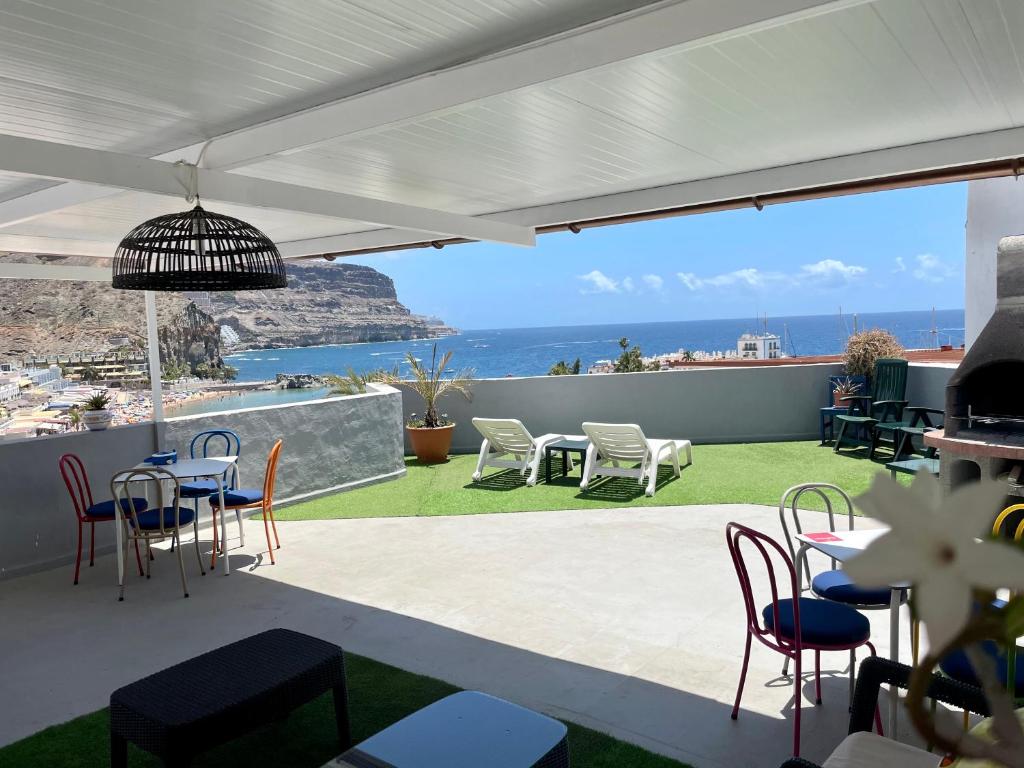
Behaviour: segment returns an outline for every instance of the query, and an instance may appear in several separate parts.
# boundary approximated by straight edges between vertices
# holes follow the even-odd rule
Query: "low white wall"
[[[812,439],[819,437],[819,408],[827,403],[827,377],[843,373],[840,364],[813,364],[809,365],[709,368],[647,373],[540,377],[505,379],[485,379],[475,382],[471,403],[457,395],[447,397],[439,407],[457,422],[453,440],[453,453],[478,452],[481,438],[471,425],[472,417],[519,418],[534,435],[546,433],[580,433],[582,421],[637,422],[649,436],[685,438],[697,443],[759,442]],[[945,383],[953,368],[913,364],[908,379],[908,396],[912,404],[943,408]],[[423,402],[413,393],[403,388],[405,416],[423,412]]]
[[[153,452],[155,445],[153,423],[112,428],[101,432],[81,432],[45,437],[0,442],[0,579],[73,561],[76,542],[77,528],[74,510],[58,469],[58,458],[65,453],[74,453],[81,458],[88,474],[95,502],[110,498],[109,478],[117,471],[134,465]],[[98,553],[113,549],[114,529],[110,523],[96,524]],[[84,578],[88,578],[88,527],[85,531]],[[71,587],[72,575],[69,570],[67,586]]]
[[[102,432],[84,432],[0,443],[0,579],[73,562],[76,543],[76,522],[70,498],[59,474],[57,461],[64,452],[80,455],[88,472],[96,502],[110,498],[109,478],[117,471],[133,466],[158,448],[174,448],[186,456],[192,435],[205,429],[228,428],[238,432],[242,441],[241,477],[244,485],[261,487],[268,453],[278,436],[284,439],[274,496],[278,504],[402,476],[405,472],[402,438],[401,394],[388,386],[371,385],[367,394],[171,419],[155,427],[152,423],[113,428]],[[114,545],[113,524],[97,524],[97,553],[110,552]],[[110,572],[96,576],[110,580]]]

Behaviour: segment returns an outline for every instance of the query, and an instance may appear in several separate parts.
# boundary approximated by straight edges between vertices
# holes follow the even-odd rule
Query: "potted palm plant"
[[[451,442],[455,423],[449,420],[446,414],[440,414],[437,408],[438,400],[450,393],[458,393],[471,400],[471,382],[474,371],[468,369],[456,371],[452,376],[445,378],[444,373],[448,368],[453,351],[446,352],[438,362],[436,343],[433,347],[430,369],[426,368],[411,352],[406,355],[413,376],[411,380],[402,380],[394,373],[388,373],[382,377],[386,383],[409,388],[418,394],[424,402],[425,410],[421,419],[414,413],[406,426],[414,453],[422,463],[440,463],[446,461]]]
[[[112,421],[113,415],[107,408],[110,402],[110,396],[106,391],[92,395],[83,405],[82,421],[90,431],[101,431],[107,429]]]

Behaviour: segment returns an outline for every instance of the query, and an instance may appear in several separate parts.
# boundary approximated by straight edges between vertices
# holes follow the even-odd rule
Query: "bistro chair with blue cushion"
[[[847,519],[847,530],[854,530],[855,519],[853,502],[846,492],[835,484],[821,483],[806,483],[789,488],[782,496],[779,503],[779,515],[789,552],[797,568],[803,568],[804,580],[813,595],[819,598],[847,605],[860,610],[878,610],[890,608],[892,593],[890,586],[866,587],[855,584],[844,571],[838,568],[836,561],[832,561],[831,568],[812,576],[807,558],[802,558],[802,562],[797,562],[797,551],[792,535],[805,533],[799,515],[799,502],[806,495],[818,499],[824,507],[828,520],[828,530],[833,533],[837,530],[837,517]],[[787,522],[787,512],[791,516],[794,529],[792,533]],[[852,697],[854,681],[854,671],[851,665],[850,673]],[[900,601],[906,601],[907,594],[904,590]],[[788,658],[782,672],[786,674],[788,667]],[[913,644],[916,659],[916,631]]]
[[[60,472],[69,492],[77,520],[78,534],[74,577],[73,584],[78,585],[81,561],[83,524],[90,524],[90,552],[89,567],[94,566],[95,538],[95,523],[115,521],[114,499],[99,502],[95,502],[92,495],[87,473],[81,460],[77,455],[69,453],[61,456],[58,463]],[[133,498],[133,502],[145,509],[147,502],[145,498]],[[136,558],[140,576],[143,572],[138,548],[136,543]],[[127,515],[127,505],[123,503],[122,508]]]
[[[283,440],[277,439],[269,454],[262,488],[238,488],[224,492],[225,511],[233,511],[240,519],[241,512],[247,510],[261,510],[263,518],[271,564],[275,564],[274,549],[280,549],[280,544],[273,515],[273,495],[280,452]],[[220,499],[219,492],[210,494],[209,499],[213,512],[213,550],[211,564],[211,569],[215,568],[218,549],[218,518]],[[270,532],[272,526],[276,545],[271,543]],[[226,544],[223,550],[226,557]]]
[[[754,639],[794,661],[794,755],[799,757],[802,690],[802,651],[813,650],[815,655],[815,675],[816,703],[821,705],[820,651],[849,651],[851,667],[855,666],[857,648],[866,645],[873,656],[876,652],[870,641],[869,620],[853,608],[833,601],[799,597],[795,566],[782,546],[768,536],[739,523],[731,522],[726,527],[727,543],[741,588],[747,619],[746,643],[740,678],[731,718],[737,720],[750,655],[751,643]],[[743,547],[760,556],[750,558],[765,570],[769,578],[757,580],[758,584],[768,581],[771,601],[759,609]],[[776,564],[784,565],[785,570],[781,578],[776,578]]]
[[[202,431],[192,438],[189,449],[191,458],[207,458],[213,456],[240,456],[240,438],[234,431],[223,429]],[[199,512],[199,501],[219,492],[218,483],[226,490],[234,488],[237,483],[237,463],[226,468],[222,478],[205,478],[181,483],[181,498],[193,500],[193,509],[197,517]],[[240,542],[244,547],[244,532],[241,515],[237,516]]]
[[[143,469],[134,468],[115,473],[111,481],[111,495],[129,511],[122,517],[124,528],[124,558],[127,563],[127,542],[144,542],[147,553],[146,577],[149,578],[152,559],[149,555],[151,543],[169,538],[176,547],[182,586],[185,599],[189,596],[182,555],[180,536],[182,527],[192,524],[195,550],[201,573],[205,575],[199,546],[198,531],[198,517],[193,510],[181,507],[180,480],[165,468],[153,467]],[[157,500],[155,505],[148,508],[144,500],[131,498],[130,487],[131,483],[148,482]],[[170,498],[172,505],[166,505],[164,482],[172,485],[174,492]],[[119,600],[124,600],[124,579],[120,578]]]

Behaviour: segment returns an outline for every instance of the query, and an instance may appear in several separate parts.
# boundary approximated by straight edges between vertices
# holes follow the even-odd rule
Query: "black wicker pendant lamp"
[[[121,289],[160,291],[231,291],[286,288],[287,282],[283,261],[274,243],[261,231],[245,221],[205,210],[199,203],[196,191],[196,174],[192,165],[192,180],[187,200],[197,202],[191,210],[159,216],[140,224],[124,237],[115,253],[112,286]]]

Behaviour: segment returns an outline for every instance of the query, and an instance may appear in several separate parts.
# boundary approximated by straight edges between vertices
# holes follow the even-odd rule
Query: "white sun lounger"
[[[491,419],[474,417],[472,421],[473,425],[483,436],[477,467],[472,476],[473,481],[480,481],[485,466],[519,469],[522,476],[528,473],[527,485],[534,486],[538,478],[540,463],[543,457],[544,448],[547,444],[567,439],[567,435],[550,433],[535,439],[518,419]],[[504,456],[512,456],[513,458],[499,458]]]
[[[584,422],[582,428],[590,440],[580,489],[586,490],[592,478],[599,475],[637,478],[642,487],[647,480],[645,494],[649,497],[654,496],[659,464],[666,459],[670,460],[676,477],[680,477],[679,451],[686,450],[686,465],[692,464],[692,448],[690,440],[674,439],[654,439],[645,437],[639,425]],[[619,467],[620,462],[638,466]]]

